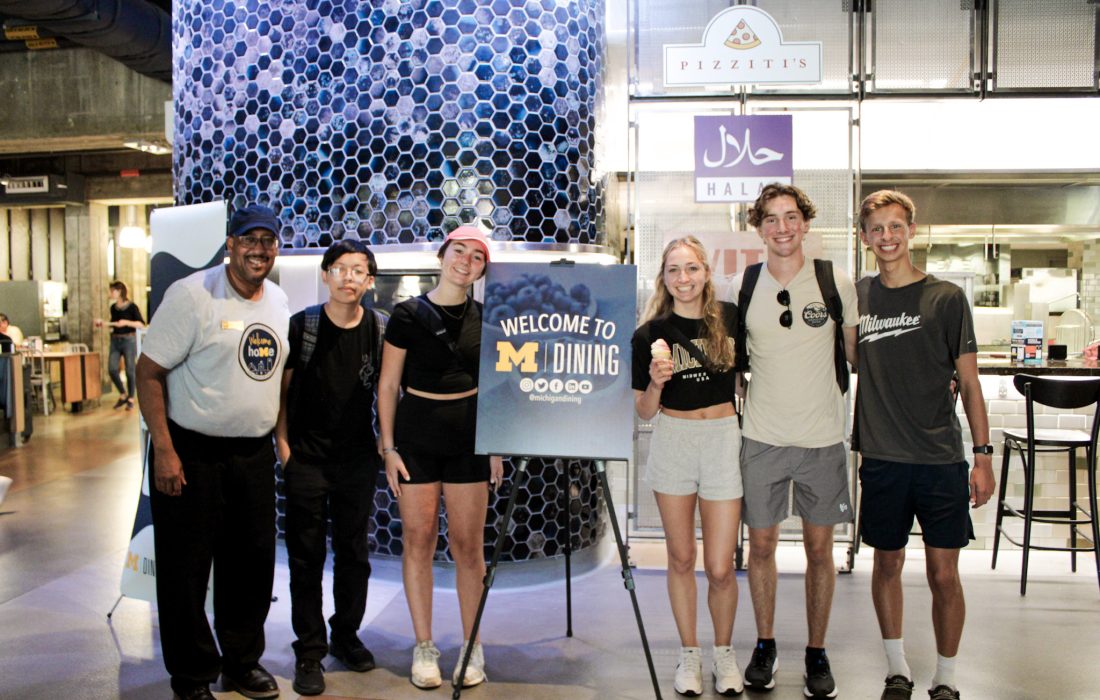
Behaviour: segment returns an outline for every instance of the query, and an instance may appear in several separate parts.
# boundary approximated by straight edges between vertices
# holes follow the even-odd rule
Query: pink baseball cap
[[[481,230],[473,226],[466,225],[457,227],[447,235],[444,241],[444,245],[452,241],[470,241],[481,247],[485,255],[486,263],[490,261],[489,238]]]

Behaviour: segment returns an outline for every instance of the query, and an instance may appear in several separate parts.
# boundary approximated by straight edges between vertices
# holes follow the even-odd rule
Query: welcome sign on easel
[[[632,456],[633,414],[630,343],[636,320],[636,270],[634,266],[557,263],[494,263],[488,268],[482,324],[476,452],[482,454],[626,460]]]

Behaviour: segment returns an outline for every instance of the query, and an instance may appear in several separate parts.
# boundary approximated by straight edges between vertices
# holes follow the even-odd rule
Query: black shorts
[[[924,543],[929,546],[946,549],[959,549],[975,538],[969,511],[969,467],[966,461],[952,464],[912,464],[893,462],[863,457],[859,471],[861,490],[860,512],[862,541],[871,547],[884,550],[900,550],[906,546],[915,517],[920,524]]]
[[[401,483],[465,483],[488,482],[490,474],[489,456],[474,454],[476,429],[477,395],[459,399],[445,400],[434,400],[405,393],[397,408],[395,422],[395,445],[409,473],[410,479]]]
[[[414,451],[399,451],[410,477],[408,480],[400,478],[401,483],[419,484],[440,482],[456,484],[467,483],[488,482],[490,475],[489,457],[485,455],[476,455],[471,452],[451,456],[435,455]]]

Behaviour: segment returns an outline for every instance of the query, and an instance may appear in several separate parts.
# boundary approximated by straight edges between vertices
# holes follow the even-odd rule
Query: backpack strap
[[[320,321],[323,305],[319,304],[305,308],[302,341],[298,366],[300,370],[306,370],[317,344]]]
[[[735,340],[735,370],[742,372],[749,371],[749,356],[747,348],[747,310],[764,263],[755,263],[746,267],[737,299],[738,319],[738,325]]]
[[[385,332],[389,317],[385,312],[375,308],[371,308],[370,311],[375,317],[375,344],[374,348],[376,357],[381,358],[383,350],[383,345]]]
[[[850,377],[846,358],[843,325],[843,305],[836,287],[832,260],[814,259],[815,276],[826,307],[829,315],[834,323],[834,364],[837,383],[842,393],[846,393],[849,387]]]
[[[448,347],[454,355],[458,358],[471,374],[476,375],[477,371],[476,366],[467,366],[468,364],[459,351],[457,344],[446,330],[442,317],[432,304],[427,299],[425,294],[409,300],[415,302],[414,317],[419,323]],[[462,321],[462,327],[464,330],[469,323],[480,329],[481,324],[481,311],[477,302],[470,298],[469,304]]]
[[[423,295],[414,298],[414,315],[418,322],[442,342],[457,356],[459,355],[457,345],[447,332],[442,317]]]

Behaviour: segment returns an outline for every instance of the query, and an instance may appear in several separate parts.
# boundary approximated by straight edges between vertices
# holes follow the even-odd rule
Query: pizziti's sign
[[[769,14],[756,7],[740,5],[728,8],[715,16],[704,30],[701,44],[665,44],[664,81],[666,86],[728,85],[739,84],[817,84],[822,80],[822,46],[820,42],[784,42],[779,26]]]

